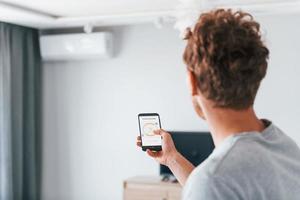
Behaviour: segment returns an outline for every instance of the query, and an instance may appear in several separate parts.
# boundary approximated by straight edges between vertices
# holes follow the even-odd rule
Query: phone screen
[[[139,123],[141,136],[142,144],[143,147],[152,146],[161,146],[162,142],[161,136],[159,135],[155,135],[153,131],[161,128],[160,123],[159,115],[157,114],[148,114],[150,115],[144,114],[140,114],[139,117]]]

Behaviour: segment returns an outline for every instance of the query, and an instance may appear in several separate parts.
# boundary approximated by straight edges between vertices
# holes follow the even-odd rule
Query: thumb
[[[153,133],[156,135],[161,135],[162,133],[161,134],[162,130],[163,129],[156,129],[158,130],[154,130]]]
[[[169,133],[162,129],[156,129],[158,130],[154,130],[153,133],[157,135],[161,135],[164,136],[162,135],[167,134]]]
[[[170,137],[170,134],[164,130],[162,129],[157,129],[159,130],[155,130],[154,133],[156,135],[161,135],[163,139],[165,137]]]

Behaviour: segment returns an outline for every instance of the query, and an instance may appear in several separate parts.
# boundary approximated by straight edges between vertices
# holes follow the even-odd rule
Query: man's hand
[[[173,141],[171,135],[167,132],[161,129],[154,132],[154,133],[162,136],[162,151],[156,152],[154,152],[148,149],[147,154],[152,157],[161,164],[168,166],[182,186],[184,185],[188,177],[193,170],[194,168],[193,164],[191,163],[180,154],[176,149]],[[140,135],[137,138],[137,146],[141,147],[142,144]]]
[[[161,164],[168,166],[169,166],[170,163],[178,153],[175,146],[171,136],[169,133],[161,129],[158,130],[154,131],[154,134],[163,136],[162,137],[162,151],[156,152],[147,149],[147,154],[152,157],[158,162]],[[137,146],[140,146],[141,148],[141,138],[139,135],[137,138]]]

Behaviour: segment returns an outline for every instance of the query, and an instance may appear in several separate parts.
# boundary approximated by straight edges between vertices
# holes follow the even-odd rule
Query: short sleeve
[[[183,200],[236,200],[243,199],[239,193],[239,191],[235,188],[234,184],[227,181],[226,181],[220,177],[209,176],[205,175],[197,175],[199,176],[190,177],[184,189],[183,196]]]

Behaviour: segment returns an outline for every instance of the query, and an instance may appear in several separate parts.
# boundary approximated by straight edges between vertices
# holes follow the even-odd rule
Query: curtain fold
[[[0,200],[19,200],[23,199],[34,200],[40,199],[41,138],[41,127],[40,129],[41,115],[40,111],[41,103],[41,62],[38,37],[38,31],[36,30],[6,23],[0,23]]]

